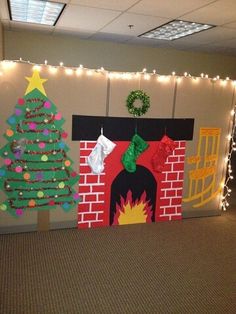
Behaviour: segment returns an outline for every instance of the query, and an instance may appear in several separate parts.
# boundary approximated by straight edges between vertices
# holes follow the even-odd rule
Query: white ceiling
[[[217,53],[222,53],[236,56],[236,0],[121,0],[50,0],[67,4],[56,26],[42,26],[35,24],[22,23],[10,21],[8,11],[7,0],[0,0],[0,17],[5,29],[15,30],[19,29],[21,30],[25,29],[53,34],[72,34],[84,39],[103,40],[157,47],[169,47],[178,49]],[[170,21],[174,19],[181,19],[183,20],[216,25],[216,27],[197,34],[173,41],[146,39],[137,36],[141,34]],[[130,29],[129,25],[134,25]]]

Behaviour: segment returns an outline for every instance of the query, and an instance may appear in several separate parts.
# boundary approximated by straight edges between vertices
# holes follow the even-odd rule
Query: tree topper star
[[[43,94],[46,96],[46,93],[44,88],[43,85],[47,80],[48,79],[41,79],[38,70],[34,70],[33,73],[32,77],[25,77],[28,82],[29,80],[29,83],[25,93],[25,95],[27,94],[36,88]]]

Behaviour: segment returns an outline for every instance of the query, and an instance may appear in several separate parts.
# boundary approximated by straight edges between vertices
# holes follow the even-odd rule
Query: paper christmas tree
[[[31,78],[26,78],[29,82],[24,98],[18,99],[14,114],[9,117],[7,121],[9,125],[4,135],[8,142],[5,146],[0,149],[0,154],[4,161],[4,165],[0,169],[0,187],[6,194],[8,199],[4,202],[0,204],[0,210],[6,211],[15,216],[21,216],[27,210],[50,210],[55,208],[59,204],[66,212],[75,206],[79,199],[79,196],[72,187],[78,181],[79,177],[77,173],[72,169],[72,161],[67,155],[69,148],[64,142],[68,134],[62,128],[64,121],[60,112],[58,112],[56,107],[47,97],[43,85],[46,80],[40,78],[38,70],[34,72]]]

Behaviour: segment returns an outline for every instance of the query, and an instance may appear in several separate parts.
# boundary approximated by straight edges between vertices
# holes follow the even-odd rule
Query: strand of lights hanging
[[[171,77],[175,77],[177,80],[177,82],[181,82],[182,78],[190,78],[193,82],[197,82],[201,79],[207,79],[214,83],[218,81],[223,85],[225,85],[229,82],[231,82],[235,88],[236,86],[236,80],[232,80],[228,77],[221,79],[219,75],[212,78],[208,76],[208,74],[201,73],[200,77],[194,76],[186,72],[182,75],[177,75],[174,71],[169,75],[159,75],[155,69],[150,74],[145,67],[141,72],[126,72],[110,71],[106,70],[102,67],[98,69],[85,68],[82,64],[77,67],[73,66],[69,67],[65,66],[63,62],[60,62],[59,65],[50,65],[47,60],[40,64],[29,61],[24,60],[21,58],[18,60],[4,60],[0,61],[0,64],[3,70],[11,69],[15,67],[18,63],[28,64],[32,66],[32,70],[36,69],[39,71],[43,68],[48,69],[49,73],[55,75],[61,70],[67,75],[71,76],[74,75],[79,76],[83,74],[90,76],[96,73],[102,74],[112,79],[123,79],[125,80],[138,79],[142,78],[149,81],[151,77],[155,77],[160,82],[165,83],[169,81]],[[228,201],[231,191],[228,185],[231,179],[233,179],[231,161],[232,154],[236,149],[236,144],[234,141],[234,137],[236,125],[236,104],[235,107],[231,112],[231,115],[233,118],[231,135],[228,135],[228,139],[230,142],[229,154],[225,157],[225,161],[227,165],[225,181],[222,185],[223,192],[221,206],[222,204],[222,210],[226,210],[229,205],[229,201]],[[0,76],[3,76],[4,72],[0,70]]]
[[[164,75],[158,74],[156,70],[151,71],[153,72],[148,72],[145,67],[142,71],[136,72],[126,72],[112,71],[106,70],[102,67],[97,69],[87,68],[81,64],[76,67],[74,66],[66,67],[63,62],[60,62],[59,65],[50,65],[46,59],[43,63],[36,63],[29,61],[24,60],[21,58],[16,60],[6,60],[0,61],[1,66],[5,70],[13,68],[16,64],[20,63],[27,64],[31,65],[33,70],[36,69],[40,71],[41,69],[46,67],[51,74],[57,74],[59,70],[64,70],[64,73],[69,76],[75,75],[78,76],[85,74],[88,76],[91,76],[96,73],[100,73],[107,76],[111,79],[122,79],[126,80],[137,79],[143,78],[145,80],[149,80],[153,77],[156,77],[157,81],[165,83],[169,81],[171,77],[176,77],[177,81],[180,82],[182,78],[191,78],[193,82],[197,82],[201,79],[209,79],[213,83],[219,80],[222,85],[226,85],[229,81],[236,87],[236,80],[232,80],[228,77],[221,79],[219,75],[210,78],[208,74],[201,73],[200,76],[193,76],[187,72],[182,75],[178,75],[174,71],[169,75]],[[0,70],[0,76],[3,76],[3,71]]]
[[[227,164],[225,181],[223,185],[223,190],[222,203],[221,203],[223,212],[224,211],[226,211],[229,206],[229,198],[231,194],[232,191],[229,186],[230,185],[230,181],[234,179],[233,175],[232,174],[233,170],[232,169],[232,155],[235,150],[236,152],[236,144],[234,140],[236,125],[236,104],[233,110],[232,108],[231,114],[232,118],[232,127],[231,134],[228,135],[228,140],[230,141],[230,145],[228,154],[225,158],[225,163]]]

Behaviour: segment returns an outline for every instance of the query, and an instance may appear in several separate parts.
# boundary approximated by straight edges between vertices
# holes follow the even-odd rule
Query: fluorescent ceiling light
[[[151,30],[147,32],[140,35],[139,37],[141,37],[153,39],[166,40],[170,40],[170,41],[178,39],[182,37],[188,36],[193,34],[199,32],[215,27],[214,25],[203,24],[199,23],[185,21],[179,20],[173,20],[173,21]]]
[[[9,11],[11,20],[20,22],[33,23],[48,25],[54,26],[58,20],[62,12],[65,7],[64,3],[53,2],[41,0],[8,0]]]

